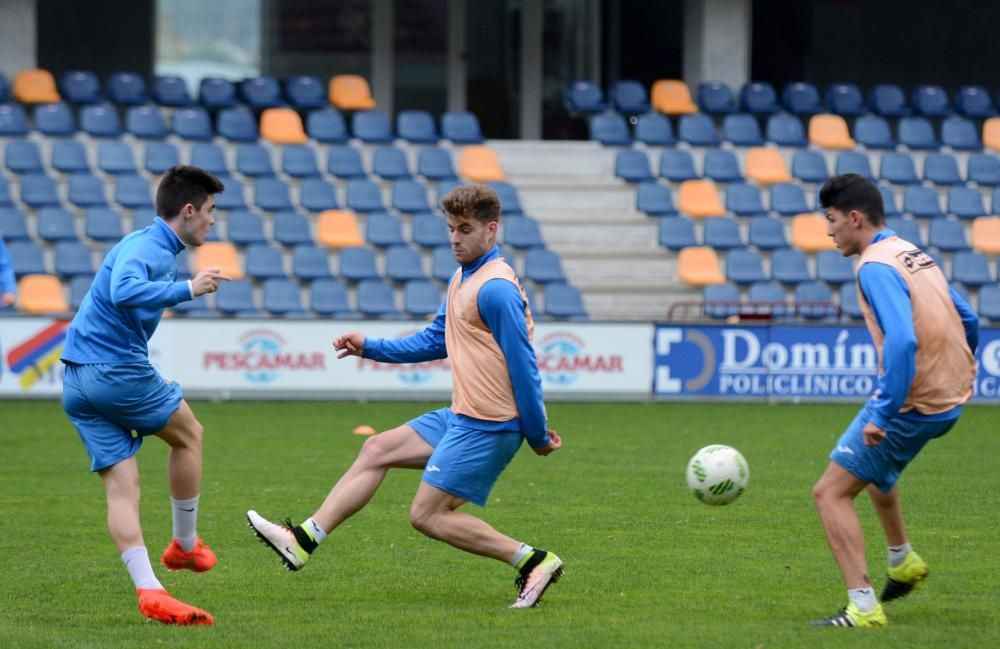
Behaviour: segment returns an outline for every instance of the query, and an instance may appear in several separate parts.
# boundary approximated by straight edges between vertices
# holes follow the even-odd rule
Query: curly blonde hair
[[[479,184],[461,185],[448,192],[441,200],[442,207],[448,215],[459,217],[470,216],[483,223],[494,221],[500,222],[501,210],[500,200],[496,192],[489,185]]]

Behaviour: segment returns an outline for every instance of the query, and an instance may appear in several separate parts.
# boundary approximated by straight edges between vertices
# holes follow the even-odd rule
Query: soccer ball
[[[688,463],[686,475],[688,485],[694,496],[704,503],[710,505],[724,505],[732,502],[746,489],[749,479],[749,467],[743,455],[735,449],[729,446],[716,444],[704,447],[697,452]]]

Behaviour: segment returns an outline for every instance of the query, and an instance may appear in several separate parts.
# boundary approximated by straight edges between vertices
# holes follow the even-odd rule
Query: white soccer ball
[[[708,505],[723,505],[733,502],[747,488],[750,474],[748,464],[740,452],[729,446],[716,444],[701,448],[689,461],[686,474],[688,486],[696,498]]]

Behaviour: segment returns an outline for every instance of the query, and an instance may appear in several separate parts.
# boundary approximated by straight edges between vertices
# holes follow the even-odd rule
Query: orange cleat
[[[188,625],[214,625],[214,617],[202,609],[186,604],[172,597],[163,589],[137,589],[139,608],[142,614],[147,617],[167,624]]]
[[[161,556],[161,563],[169,570],[180,570],[185,569],[197,572],[205,572],[216,566],[217,558],[211,548],[203,543],[200,537],[198,537],[194,549],[189,552],[185,551],[175,538]]]

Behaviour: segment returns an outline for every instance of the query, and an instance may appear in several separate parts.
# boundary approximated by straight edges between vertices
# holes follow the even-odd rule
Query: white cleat
[[[286,526],[279,525],[271,522],[261,516],[255,510],[249,510],[246,515],[249,525],[259,539],[273,550],[279,557],[287,570],[294,571],[301,569],[309,558],[309,554],[300,545],[291,529],[291,520],[285,519]]]
[[[537,564],[532,567],[526,576],[522,575],[515,580],[516,585],[520,588],[520,593],[517,599],[509,608],[531,608],[538,604],[546,590],[550,585],[558,581],[563,574],[563,563],[559,557],[550,552],[540,551],[545,552],[544,557]]]

